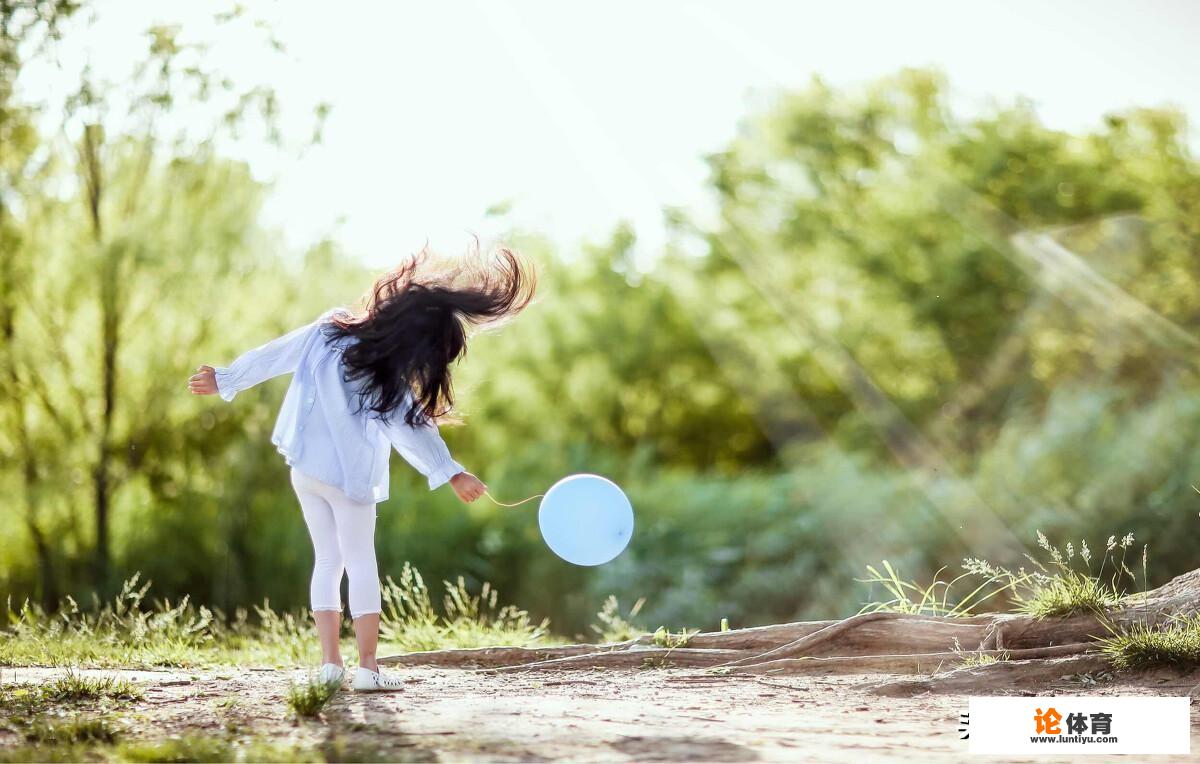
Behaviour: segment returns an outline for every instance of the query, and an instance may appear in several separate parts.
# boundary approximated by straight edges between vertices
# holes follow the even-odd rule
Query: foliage
[[[1033,528],[1060,538],[1154,531],[1160,576],[1192,567],[1200,414],[1194,351],[1200,281],[1200,174],[1183,115],[1169,109],[1125,109],[1084,131],[1051,130],[1024,100],[962,115],[943,74],[909,69],[858,88],[836,88],[819,80],[781,93],[742,119],[734,139],[708,157],[711,213],[702,220],[668,209],[671,238],[658,252],[643,252],[630,225],[615,224],[610,237],[574,248],[516,229],[507,238],[539,263],[540,299],[517,323],[475,340],[456,377],[468,426],[445,431],[449,446],[500,495],[532,495],[570,472],[601,472],[623,484],[637,508],[638,528],[628,553],[598,570],[572,568],[545,551],[530,512],[461,505],[445,490],[429,494],[408,468],[393,469],[392,502],[379,513],[378,554],[383,573],[400,576],[389,633],[403,646],[539,641],[544,617],[567,634],[588,635],[597,601],[647,599],[640,620],[716,628],[721,617],[741,625],[852,613],[861,596],[851,579],[867,560],[890,560],[870,574],[889,607],[936,613],[962,605],[940,584],[921,588],[894,570],[937,581],[938,561],[979,555],[1008,570],[1022,563]],[[258,217],[271,191],[216,138],[259,128],[271,137],[278,104],[268,83],[226,84],[207,70],[203,47],[169,26],[150,30],[141,74],[122,84],[83,80],[71,102],[45,109],[18,96],[23,61],[46,36],[69,36],[72,4],[44,2],[27,41],[3,40],[0,81],[0,435],[0,589],[15,636],[0,646],[0,661],[182,664],[204,659],[201,650],[266,662],[311,660],[307,623],[291,614],[307,601],[310,543],[269,434],[286,382],[274,380],[228,404],[185,396],[181,382],[200,363],[218,365],[338,304],[353,304],[376,275],[329,239],[290,253]],[[1069,574],[1051,564],[1047,587],[1026,592],[1031,613],[1103,606],[1119,590],[1084,570]],[[94,590],[110,604],[132,570],[153,579],[165,605],[115,620],[74,604]],[[438,602],[403,582],[405,560],[436,581],[457,581]],[[502,612],[488,581],[530,609]],[[613,622],[600,630],[629,635],[634,627]]]

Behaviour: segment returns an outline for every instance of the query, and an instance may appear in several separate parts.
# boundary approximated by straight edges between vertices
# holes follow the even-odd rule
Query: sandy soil
[[[957,734],[958,715],[967,708],[964,696],[928,694],[912,698],[882,698],[866,691],[880,676],[780,677],[709,676],[681,670],[588,671],[493,674],[422,668],[401,671],[410,683],[402,693],[365,695],[345,690],[335,698],[319,720],[294,721],[285,700],[288,681],[301,676],[294,672],[263,670],[81,672],[121,674],[142,685],[146,698],[131,705],[124,714],[130,736],[150,739],[192,733],[263,739],[325,750],[348,741],[373,752],[371,758],[407,761],[640,761],[960,761],[967,758],[967,744]],[[1196,685],[1196,679],[1143,678],[1137,682],[1125,681],[1085,687],[1074,682],[1046,688],[1045,693],[1115,695],[1146,694],[1183,695]],[[39,682],[57,674],[55,669],[16,668],[0,672],[2,682]],[[1200,753],[1200,729],[1193,721],[1193,749]],[[20,742],[11,735],[0,737],[0,749]]]

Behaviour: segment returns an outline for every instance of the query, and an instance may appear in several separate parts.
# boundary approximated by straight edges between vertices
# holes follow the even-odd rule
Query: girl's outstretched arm
[[[219,394],[225,401],[232,401],[237,393],[278,375],[294,372],[297,367],[304,347],[314,331],[318,330],[320,319],[244,353],[227,367],[201,366],[189,380],[189,388],[192,393],[200,395]]]
[[[449,482],[460,499],[465,502],[471,502],[483,495],[487,488],[479,479],[467,471],[453,459],[439,432],[438,427],[431,422],[415,427],[407,424],[397,415],[388,422],[376,420],[393,446],[405,460],[427,478],[431,490]]]

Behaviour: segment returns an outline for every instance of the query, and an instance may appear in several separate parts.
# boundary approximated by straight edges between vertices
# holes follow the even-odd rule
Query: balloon
[[[611,561],[623,551],[630,541],[634,525],[633,507],[623,491],[612,481],[594,474],[576,474],[564,478],[552,486],[541,501],[538,516],[539,527],[546,543],[555,554],[568,562],[582,566],[595,566]]]

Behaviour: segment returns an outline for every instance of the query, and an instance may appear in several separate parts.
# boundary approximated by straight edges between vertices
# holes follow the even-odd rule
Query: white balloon
[[[592,474],[575,474],[562,479],[549,489],[540,504],[538,516],[539,525],[543,538],[552,551],[564,560],[580,566],[595,566],[609,562],[624,550],[632,537],[634,518],[632,505],[620,487],[606,478]]]

